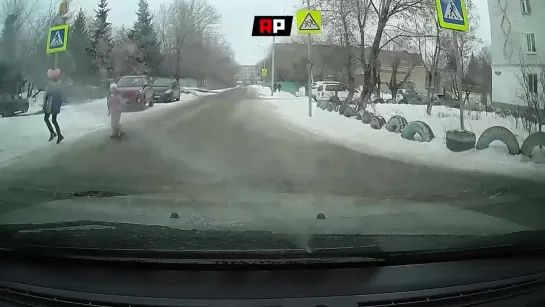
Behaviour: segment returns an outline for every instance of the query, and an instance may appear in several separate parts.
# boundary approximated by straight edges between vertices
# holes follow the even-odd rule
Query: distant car
[[[153,98],[153,87],[151,86],[151,82],[148,76],[143,75],[139,76],[124,76],[117,81],[118,89],[122,95],[126,100],[128,108],[133,108],[141,110],[145,108],[146,104],[147,106],[152,107],[154,103]]]
[[[0,95],[0,113],[2,117],[9,117],[13,116],[18,113],[26,113],[29,109],[29,103],[28,99],[20,97],[19,95],[12,95],[14,96],[6,95]]]
[[[178,83],[175,79],[167,78],[159,78],[154,81],[153,86],[153,92],[154,90],[153,98],[154,102],[171,102],[180,100],[181,91],[180,87]]]
[[[330,99],[336,95],[340,100],[340,101],[344,101],[349,94],[348,87],[340,83],[323,83],[318,85],[317,91],[315,93],[315,101],[330,101]],[[361,95],[359,89],[354,89],[354,96],[352,97],[352,101],[357,100]]]

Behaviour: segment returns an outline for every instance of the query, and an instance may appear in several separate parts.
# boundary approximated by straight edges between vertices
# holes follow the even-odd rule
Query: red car
[[[151,81],[148,76],[142,75],[140,76],[123,76],[117,83],[118,89],[122,95],[126,100],[127,104],[129,108],[137,109],[141,110],[145,108],[146,104],[150,107],[152,107],[154,103],[153,100],[153,89]]]

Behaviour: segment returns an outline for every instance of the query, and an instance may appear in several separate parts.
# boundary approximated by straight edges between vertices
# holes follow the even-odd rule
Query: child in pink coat
[[[117,138],[121,137],[124,133],[122,132],[120,122],[121,116],[122,110],[123,112],[125,102],[123,97],[118,90],[117,84],[113,83],[110,86],[110,94],[107,101],[108,107],[108,113],[111,118],[111,125],[113,132],[111,138]]]

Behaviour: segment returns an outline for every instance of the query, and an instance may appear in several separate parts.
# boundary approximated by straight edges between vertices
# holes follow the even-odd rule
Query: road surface
[[[147,120],[124,125],[128,138],[120,141],[109,140],[107,132],[94,133],[71,144],[51,145],[68,147],[61,152],[52,156],[46,149],[28,154],[0,172],[0,200],[5,202],[0,211],[6,212],[15,208],[73,192],[102,191],[126,194],[177,192],[191,194],[208,193],[227,188],[244,188],[277,193],[335,194],[352,197],[438,200],[456,198],[489,196],[509,188],[509,193],[530,193],[539,191],[535,182],[476,173],[466,173],[398,162],[385,158],[366,155],[341,146],[320,140],[267,114],[256,94],[248,88],[238,88],[231,91],[198,99],[190,104],[171,109],[161,116],[150,116]],[[510,216],[508,208],[495,215]]]

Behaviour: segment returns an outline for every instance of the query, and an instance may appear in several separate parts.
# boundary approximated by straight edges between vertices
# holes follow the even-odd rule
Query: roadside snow
[[[0,168],[5,167],[11,162],[26,154],[45,147],[55,145],[55,151],[67,147],[48,142],[49,133],[45,125],[39,102],[43,100],[43,96],[38,95],[35,100],[31,98],[29,102],[31,106],[29,112],[12,117],[0,118]],[[110,119],[107,115],[106,99],[98,99],[86,103],[63,106],[58,122],[65,137],[61,145],[72,143],[83,136],[96,131],[110,129]],[[212,95],[216,93],[199,93],[198,95],[182,94],[179,102],[164,104],[157,104],[141,112],[128,112],[123,114],[121,122],[130,122],[151,114],[156,114],[165,110],[193,100],[201,96]]]
[[[331,141],[364,153],[386,157],[411,163],[418,163],[429,166],[470,171],[477,171],[510,176],[535,179],[545,179],[545,164],[535,163],[522,155],[511,156],[507,152],[506,146],[500,141],[493,142],[489,148],[481,151],[475,150],[459,153],[452,152],[447,149],[445,143],[445,134],[447,130],[459,128],[459,110],[440,106],[434,106],[431,116],[426,114],[425,106],[388,104],[379,104],[367,108],[371,112],[384,117],[387,122],[393,115],[401,115],[409,121],[421,120],[427,123],[436,135],[435,139],[428,143],[424,143],[402,139],[399,134],[391,133],[384,129],[376,130],[358,120],[341,116],[336,112],[330,112],[319,109],[313,101],[312,117],[308,117],[308,97],[297,97],[285,92],[277,93],[271,98],[269,88],[253,87],[265,102],[279,117],[318,136],[324,137]],[[521,122],[512,118],[505,118],[492,113],[467,111],[465,119],[466,128],[476,134],[478,138],[486,128],[497,125],[506,127],[514,133],[521,146],[523,141],[528,135]]]

